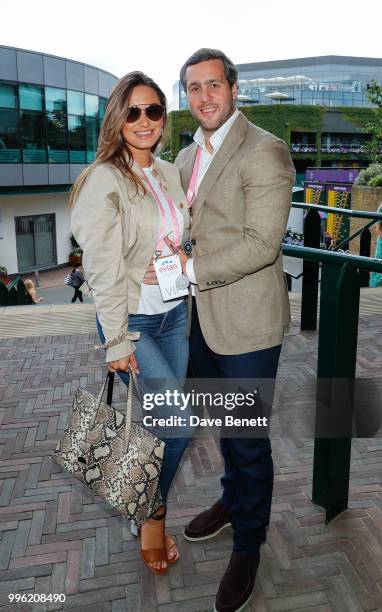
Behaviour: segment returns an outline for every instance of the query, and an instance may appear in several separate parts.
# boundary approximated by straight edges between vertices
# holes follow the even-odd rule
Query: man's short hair
[[[223,63],[225,76],[231,87],[237,82],[238,76],[238,72],[232,61],[220,50],[208,48],[202,48],[191,55],[186,61],[182,67],[180,73],[180,80],[185,91],[187,91],[186,71],[188,67],[205,61],[220,59]]]

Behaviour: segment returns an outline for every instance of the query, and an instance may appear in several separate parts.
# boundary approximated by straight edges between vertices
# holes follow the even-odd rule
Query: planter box
[[[82,255],[70,255],[69,258],[69,265],[72,267],[79,266],[77,265],[82,265]]]
[[[380,204],[382,204],[382,187],[374,187],[354,185],[352,189],[352,210],[359,210],[372,212],[376,212]],[[350,224],[350,234],[354,233],[363,227],[367,223],[368,219],[360,219],[352,218]],[[376,239],[376,233],[373,226],[371,229],[371,257],[374,257],[375,253]],[[350,249],[352,253],[359,254],[359,245],[360,239],[358,237],[350,242]]]

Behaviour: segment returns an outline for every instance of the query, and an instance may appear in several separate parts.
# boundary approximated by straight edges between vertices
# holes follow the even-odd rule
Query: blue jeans
[[[165,379],[172,391],[175,383],[179,391],[182,391],[182,387],[187,371],[189,352],[188,341],[186,337],[187,313],[187,302],[183,302],[168,312],[153,315],[135,314],[129,314],[129,331],[139,331],[141,335],[139,340],[135,342],[136,348],[135,352],[140,372],[138,379],[142,383],[146,379]],[[157,432],[153,432],[166,442],[159,484],[163,502],[166,503],[169,489],[185,449],[189,441],[189,437],[164,437]],[[165,405],[160,414],[157,410],[150,413],[156,417],[169,417],[171,413]],[[118,372],[120,378],[128,386],[129,376],[124,372]],[[104,342],[104,335],[97,317],[97,327],[102,343]],[[155,389],[156,392],[162,392],[162,389]]]

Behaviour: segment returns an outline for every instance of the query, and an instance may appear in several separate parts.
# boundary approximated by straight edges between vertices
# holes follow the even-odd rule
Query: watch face
[[[191,254],[192,250],[192,244],[191,240],[186,240],[184,243],[183,247],[186,254],[189,255]]]

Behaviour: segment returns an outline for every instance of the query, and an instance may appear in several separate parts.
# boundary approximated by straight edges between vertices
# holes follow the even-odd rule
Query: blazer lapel
[[[194,202],[192,223],[194,224],[197,217],[210,191],[216,182],[219,176],[239,146],[245,139],[248,126],[248,122],[241,113],[234,122],[224,140],[213,159],[199,187],[197,195]]]
[[[198,148],[198,144],[194,142],[192,145],[190,145],[188,154],[185,156],[185,160],[180,169],[181,180],[183,191],[187,194],[188,189],[192,174],[197,152]]]

